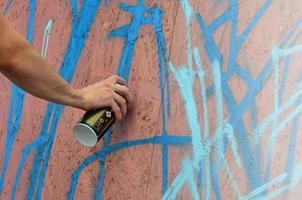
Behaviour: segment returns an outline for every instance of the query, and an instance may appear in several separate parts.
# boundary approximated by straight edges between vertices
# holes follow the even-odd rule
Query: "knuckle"
[[[104,85],[107,89],[110,85],[110,82],[108,81],[107,80],[104,84]]]

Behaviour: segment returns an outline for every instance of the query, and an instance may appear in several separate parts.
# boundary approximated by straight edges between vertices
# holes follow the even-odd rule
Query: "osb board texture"
[[[299,22],[302,11],[302,4],[300,0],[249,1],[243,0],[235,1],[189,0],[194,11],[190,25],[192,48],[199,48],[202,66],[205,73],[205,83],[208,90],[208,110],[211,141],[216,141],[216,131],[221,124],[216,124],[218,110],[213,87],[213,59],[211,64],[209,54],[216,44],[223,58],[220,62],[223,97],[223,121],[234,127],[234,135],[241,166],[237,166],[231,145],[224,145],[225,136],[207,150],[204,144],[200,149],[201,163],[209,157],[211,169],[209,178],[202,174],[202,185],[198,185],[197,168],[194,168],[193,181],[197,186],[197,192],[191,190],[186,178],[180,190],[176,192],[177,199],[193,199],[194,194],[203,199],[237,199],[245,197],[248,199],[300,199],[301,153],[301,126],[300,110],[296,110],[301,103],[299,99],[278,115],[277,119],[271,121],[261,137],[256,137],[256,128],[266,122],[267,117],[279,110],[274,106],[278,95],[279,108],[302,89],[297,85],[301,80],[301,53],[298,47],[290,52],[291,57],[279,58],[279,69],[273,64],[273,48],[287,49],[301,44],[301,30],[302,26]],[[160,74],[156,38],[156,33],[151,25],[144,25],[140,27],[132,58],[129,86],[136,98],[136,104],[125,120],[114,125],[110,145],[123,144],[122,148],[103,156],[86,166],[84,160],[89,157],[108,150],[102,139],[93,149],[85,147],[78,143],[72,135],[72,128],[84,112],[73,108],[65,107],[58,119],[49,159],[42,155],[40,165],[36,165],[36,160],[39,155],[34,148],[27,156],[20,175],[16,175],[26,147],[39,138],[48,103],[27,94],[21,102],[23,106],[20,124],[14,117],[11,123],[19,127],[16,133],[9,158],[5,152],[9,150],[8,124],[13,84],[1,75],[0,120],[0,164],[2,183],[0,199],[10,199],[13,194],[15,199],[75,199],[79,200],[100,198],[116,200],[125,199],[161,199],[167,189],[175,189],[172,184],[181,182],[177,178],[181,172],[186,154],[194,161],[191,142],[181,145],[167,143],[166,151],[163,142],[152,141],[147,144],[138,144],[131,147],[124,147],[133,141],[163,135],[163,125],[170,136],[190,136],[197,127],[190,127],[190,113],[186,112],[185,102],[174,74],[169,69],[171,114],[167,119],[162,120],[162,94],[160,88]],[[86,31],[88,35],[81,52],[71,82],[74,87],[80,88],[107,78],[117,72],[124,48],[124,40],[120,38],[108,38],[108,32],[131,22],[132,14],[122,11],[119,7],[120,1],[112,0],[98,6],[91,28]],[[45,28],[49,20],[52,20],[46,59],[57,71],[61,68],[70,41],[72,29],[71,1],[41,0],[36,2],[35,9],[32,44],[37,51],[41,52]],[[162,12],[162,31],[166,43],[167,63],[171,61],[177,70],[182,65],[188,66],[187,32],[186,15],[179,0],[145,0],[145,6],[150,8],[158,4]],[[5,16],[15,29],[26,37],[29,25],[30,1],[15,1],[11,5]],[[196,74],[193,89],[201,133],[204,136],[204,111],[201,96],[201,86]],[[201,15],[206,25],[224,18],[219,16],[229,11],[229,18],[208,36],[198,20],[197,13]],[[1,0],[0,5],[3,13],[10,1]],[[76,171],[84,162],[84,166],[78,178],[74,176]],[[44,162],[48,162],[45,175],[40,175]],[[247,34],[241,47],[238,46],[240,36]],[[223,158],[217,156],[217,151],[225,147]],[[284,122],[286,124],[276,135],[276,127]],[[97,1],[85,0],[92,3],[90,9],[94,9]],[[124,3],[135,5],[136,1],[125,0]],[[229,62],[231,55],[235,56],[235,63]],[[205,187],[210,187],[210,195],[206,195]],[[163,165],[167,160],[167,170],[163,172]],[[15,191],[13,190],[17,177],[19,181]],[[78,1],[78,9],[81,11],[82,1]],[[230,174],[227,169],[223,159],[228,162]],[[38,166],[38,172],[31,171],[34,166]],[[7,170],[3,172],[6,157]],[[42,184],[42,190],[38,191],[38,184]],[[276,85],[276,73],[280,77]],[[196,72],[197,66],[194,61],[193,67]],[[34,184],[30,181],[35,174]],[[248,197],[254,191],[257,195]],[[190,90],[185,90],[185,94],[189,94]],[[286,121],[295,112],[295,116]],[[104,174],[100,170],[104,165]],[[204,143],[210,138],[203,138]],[[165,150],[167,157],[163,157]],[[44,146],[50,143],[49,139]]]

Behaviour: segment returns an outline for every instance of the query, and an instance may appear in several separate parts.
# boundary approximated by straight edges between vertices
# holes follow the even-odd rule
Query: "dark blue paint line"
[[[246,28],[240,36],[239,35],[237,46],[238,50],[240,50],[242,46],[248,37],[251,32],[255,27],[261,18],[266,12],[267,10],[270,6],[272,2],[272,0],[266,0],[263,4],[261,8],[259,9],[254,17],[250,22]]]
[[[16,175],[16,177],[14,182],[12,191],[11,196],[11,200],[15,200],[15,198],[17,190],[24,166],[28,155],[33,149],[41,146],[44,145],[48,138],[48,135],[43,135],[43,136],[37,139],[32,143],[24,148],[22,152],[22,156],[18,168]]]
[[[216,168],[216,164],[214,161],[211,166],[211,176],[213,188],[215,194],[216,200],[221,200],[221,194],[218,180],[220,179],[217,176]]]
[[[12,87],[11,99],[8,117],[9,115],[7,130],[7,136],[5,149],[4,160],[1,172],[0,181],[0,195],[1,197],[4,181],[5,181],[6,173],[8,166],[14,141],[19,129],[21,119],[22,115],[23,107],[25,92],[16,86],[14,84]],[[29,7],[28,32],[27,30],[27,39],[31,44],[33,39],[34,21],[36,2],[35,0],[30,0]]]
[[[166,191],[168,187],[168,152],[167,137],[166,137],[168,134],[166,128],[166,116],[165,95],[165,91],[164,78],[166,81],[167,90],[168,98],[168,113],[170,113],[170,105],[169,84],[168,69],[167,65],[166,50],[165,42],[162,30],[161,16],[162,16],[161,12],[159,8],[160,7],[155,7],[152,11],[152,15],[154,30],[155,28],[156,37],[157,51],[159,68],[160,72],[159,74],[160,84],[161,102],[162,122],[162,131],[163,137],[165,140],[163,144],[162,145],[162,193],[163,195]]]
[[[30,0],[29,11],[28,28],[27,35],[27,39],[31,44],[33,40],[34,28],[35,16],[36,4],[36,0]]]
[[[42,190],[46,172],[48,165],[49,158],[51,153],[51,149],[54,139],[58,122],[61,114],[63,110],[63,108],[62,106],[58,106],[59,108],[55,110],[54,115],[53,123],[51,127],[50,133],[50,138],[47,142],[46,146],[46,150],[44,154],[44,157],[43,154],[39,155],[39,156],[43,156],[43,164],[42,167],[38,181],[36,192],[36,198],[34,199],[40,200],[41,198]]]
[[[198,186],[201,187],[202,185],[203,176],[202,167],[202,162],[204,161],[200,161],[198,170],[197,174],[198,172],[197,176],[198,174]]]
[[[221,54],[217,45],[212,35],[212,34],[206,25],[206,24],[201,15],[198,13],[197,15],[196,13],[196,18],[201,28],[203,37],[205,38],[205,45],[207,53],[212,64],[215,60],[218,60],[220,64],[221,62],[222,64],[222,54]]]
[[[231,119],[230,121],[233,127],[235,127],[237,141],[239,141],[239,146],[241,150],[242,154],[246,155],[244,158],[244,163],[246,174],[248,175],[251,187],[256,188],[259,184],[260,180],[259,173],[257,173],[258,166],[250,165],[250,163],[253,159],[249,144],[246,144],[247,139],[246,132],[244,125],[241,119],[242,116],[249,105],[248,103],[244,104],[239,104],[242,108],[238,110],[231,90],[227,87],[227,81],[223,85],[223,93],[227,103],[229,113],[232,113]],[[231,33],[230,56],[228,72],[223,75],[222,80],[227,80],[232,74],[235,70],[237,65],[236,60],[238,53],[236,46],[237,21],[238,7],[238,2],[234,0],[230,2],[231,22]],[[209,57],[211,61],[216,58],[216,59],[221,57],[217,46],[214,41],[205,24],[201,16],[198,13],[197,18],[202,30],[206,45],[206,50]],[[238,67],[237,69],[241,75],[244,75],[242,69],[240,72]],[[212,45],[207,45],[208,41],[211,41]],[[206,89],[209,92],[213,92],[213,88],[211,90]],[[253,84],[252,79],[250,78],[251,85]],[[235,112],[236,110],[237,114]]]
[[[260,74],[252,88],[250,88],[249,92],[245,97],[239,106],[242,106],[242,108],[240,109],[235,109],[243,113],[243,110],[241,109],[246,109],[248,107],[243,105],[243,104],[250,105],[251,103],[251,99],[254,98],[261,89],[261,86],[265,84],[266,79],[269,75],[272,69],[272,59],[270,59],[263,68],[263,69]],[[293,29],[284,39],[281,43],[282,46],[286,45],[290,38],[293,34],[295,29],[297,29],[299,24],[300,24],[302,19],[301,17]],[[234,118],[241,118],[242,114],[235,114],[238,115],[238,116]],[[242,154],[246,155],[245,153]],[[242,132],[241,130],[240,132]],[[240,139],[239,141],[241,141]],[[259,170],[259,167],[258,168]]]
[[[258,117],[257,108],[256,99],[254,98],[250,105],[251,123],[253,131],[257,126],[258,122]],[[256,146],[254,150],[255,158],[255,162],[256,162],[259,169],[261,171],[263,156],[262,157],[263,153],[262,143],[260,141]]]
[[[156,136],[150,138],[128,141],[115,144],[101,150],[93,154],[86,158],[85,159],[77,168],[73,173],[72,176],[71,184],[70,189],[68,195],[68,200],[73,200],[78,178],[82,170],[83,170],[89,165],[95,161],[102,158],[110,153],[116,152],[126,148],[128,148],[140,145],[151,144],[162,144],[167,141],[167,145],[178,145],[176,146],[190,144],[191,140],[191,136]]]
[[[272,69],[272,58],[270,58],[264,66],[263,69],[258,77],[256,81],[257,85],[256,87],[258,92],[259,91],[260,91],[261,86],[264,85],[267,79],[271,73],[270,73]],[[302,17],[300,17],[298,21],[296,23],[293,28],[289,33],[280,43],[279,48],[282,48],[286,46],[289,41],[293,36],[295,32],[300,26],[302,22]]]
[[[39,175],[40,167],[39,163],[41,163],[43,159],[44,153],[45,152],[43,147],[39,147],[37,150],[37,152],[35,154],[34,161],[30,178],[30,182],[27,193],[27,200],[33,198],[34,194],[35,185],[37,184],[37,180]],[[44,117],[40,133],[40,137],[47,135],[48,137],[49,140],[51,136],[49,133],[49,124],[51,124],[53,120],[54,115],[53,114],[55,109],[55,105],[53,103],[49,103],[47,107],[46,113]],[[32,145],[30,144],[25,147],[26,148],[27,148]],[[21,159],[26,159],[22,157]]]
[[[225,11],[218,17],[209,25],[208,26],[209,31],[212,33],[214,32],[228,21],[230,20],[230,15],[231,13],[229,9],[228,9]]]
[[[247,86],[249,87],[255,84],[255,82],[249,73],[237,64],[235,64],[235,69],[234,69],[237,74],[239,75],[242,80],[246,82]]]
[[[234,68],[236,67],[236,59],[238,55],[238,50],[240,50],[236,48],[237,46],[237,36],[238,12],[238,1],[236,0],[229,0],[230,6],[230,10],[231,14],[230,18],[231,24],[231,30],[230,41],[229,54],[228,68],[227,73],[232,73]]]
[[[109,37],[122,37],[125,42],[118,70],[118,74],[128,81],[130,73],[131,67],[131,63],[133,56],[134,49],[138,35],[139,30],[142,25],[153,25],[156,36],[157,53],[158,57],[159,72],[161,99],[162,123],[162,131],[163,135],[167,135],[166,126],[166,110],[168,111],[168,115],[170,115],[170,102],[169,79],[167,61],[166,46],[164,37],[162,29],[162,12],[158,6],[151,8],[146,8],[144,5],[144,1],[140,0],[136,5],[129,5],[124,3],[120,3],[120,8],[125,11],[133,14],[131,21],[131,23],[118,28],[109,33]],[[162,151],[162,166],[163,182],[162,180],[163,188],[163,192],[165,192],[167,188],[168,184],[168,180],[167,176],[168,172],[168,146],[163,142]],[[145,14],[151,15],[147,18]],[[166,102],[165,97],[168,97]],[[163,82],[166,81],[166,84]]]
[[[103,185],[105,170],[105,159],[106,155],[105,154],[103,158],[102,156],[99,160],[100,160],[100,167],[99,176],[99,180],[96,192],[95,193],[95,198],[93,199],[98,200],[102,200],[103,189]]]
[[[239,107],[242,107],[239,114],[236,114],[235,118],[240,119],[242,115],[252,102],[255,102],[255,100],[251,101],[261,89],[262,85],[264,85],[265,82],[268,75],[270,74],[272,65],[272,60],[270,59],[264,67],[262,71],[257,79],[252,86],[248,93],[242,101],[240,102]],[[292,36],[295,30],[298,28],[302,21],[302,18],[300,18],[294,27],[291,31],[284,39],[281,43],[281,46],[284,46]],[[205,29],[205,24],[202,19],[202,18],[197,16],[198,21],[202,29]],[[226,82],[231,75],[231,73],[227,73],[222,75],[222,80]],[[207,88],[207,94],[208,96],[212,95],[214,91],[213,88],[215,87],[211,86]],[[244,130],[244,126],[242,121],[234,120],[235,121],[233,122],[240,123],[239,127],[241,130],[238,131],[242,133],[242,129]],[[228,109],[232,111],[237,110],[237,109],[234,104],[228,104]],[[213,59],[213,50],[211,51],[207,50],[210,59]],[[210,35],[202,34],[204,35],[206,39],[210,37]],[[255,171],[259,170],[259,166],[255,166]],[[228,99],[232,96],[230,94],[229,97],[225,97]],[[244,152],[241,154],[246,155]],[[215,50],[217,53],[218,51]],[[257,187],[257,184],[253,184],[256,185]],[[212,47],[214,46],[213,44]]]
[[[12,148],[19,129],[22,113],[24,97],[25,93],[20,89],[17,86],[13,85],[12,88],[11,100],[10,105],[9,112],[8,116],[9,116],[7,127],[7,134],[5,150],[4,157],[1,174],[0,181],[0,197],[2,192],[4,181],[5,181],[6,173],[11,155]]]
[[[101,200],[102,198],[103,186],[103,182],[105,174],[105,167],[107,155],[105,155],[101,158],[100,159],[99,180],[96,191],[95,190],[94,199],[97,200]],[[104,148],[108,148],[106,147],[110,146],[110,143],[112,135],[112,128],[110,128],[109,132],[108,130],[104,137]]]
[[[70,0],[71,9],[72,21],[72,26],[75,26],[77,22],[78,16],[78,4],[77,0]]]
[[[168,163],[169,165],[168,160],[168,146],[166,142],[165,141],[162,145],[162,194],[163,194],[167,191],[168,185]],[[162,136],[165,137],[167,136]]]
[[[14,0],[10,0],[6,6],[4,11],[3,14],[4,15],[6,15],[11,7]]]
[[[63,62],[60,68],[59,73],[66,81],[71,82],[78,61],[85,42],[98,9],[100,2],[99,0],[86,0],[81,7],[77,20],[74,20],[75,22],[72,27],[71,37],[69,41],[67,50],[65,54]],[[26,197],[28,199],[40,199],[43,187],[42,188],[44,180],[49,158],[59,119],[63,110],[63,106],[57,105],[54,106],[49,103],[46,113],[40,135],[49,134],[49,139],[44,147],[39,147],[35,157],[31,178],[28,190]],[[53,115],[52,121],[50,121],[50,117],[48,117]],[[50,128],[49,132],[47,131],[49,126]],[[75,4],[71,4],[72,7]],[[76,10],[74,7],[72,10]]]
[[[160,72],[160,86],[161,96],[163,100],[162,105],[163,106],[162,109],[163,120],[165,121],[166,119],[165,114],[165,110],[167,110],[168,114],[169,117],[171,113],[170,98],[170,87],[169,74],[168,67],[167,62],[168,64],[167,57],[167,53],[166,44],[162,28],[162,13],[159,7],[153,7],[155,8],[151,9],[151,14],[154,30],[156,34],[156,40],[158,60]],[[167,95],[167,101],[165,98]],[[166,84],[163,83],[165,82]]]
[[[235,71],[246,83],[248,87],[253,87],[251,86],[256,85],[250,74],[237,64],[235,70]],[[255,98],[253,98],[249,103],[250,106],[251,118],[252,127],[256,128],[257,124],[257,110]],[[259,143],[256,148],[256,152],[254,152],[256,165],[259,169],[261,165],[262,166],[261,162],[262,160],[262,148],[261,143]]]

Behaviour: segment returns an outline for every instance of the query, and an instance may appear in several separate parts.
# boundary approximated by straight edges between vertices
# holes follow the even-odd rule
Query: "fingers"
[[[119,106],[122,113],[122,117],[126,116],[127,112],[127,103],[125,98],[116,93],[114,93],[113,97],[115,101],[116,101]]]
[[[126,81],[122,78],[120,76],[114,75],[109,78],[109,79],[112,84],[115,84],[126,85]]]
[[[113,111],[115,115],[116,120],[121,120],[122,118],[122,112],[119,106],[114,99],[111,104],[111,108]]]
[[[131,106],[132,108],[134,102],[134,98],[128,87],[127,87],[123,85],[115,84],[114,87],[114,91],[126,99],[126,102],[129,108],[131,109]]]

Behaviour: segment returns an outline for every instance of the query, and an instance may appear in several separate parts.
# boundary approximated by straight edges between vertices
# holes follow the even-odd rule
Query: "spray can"
[[[73,128],[73,134],[78,141],[82,144],[86,146],[92,147],[93,146],[103,137],[108,129],[112,126],[115,121],[115,117],[113,111],[109,108],[105,108],[103,109],[102,109],[91,111],[86,112],[80,120]]]

